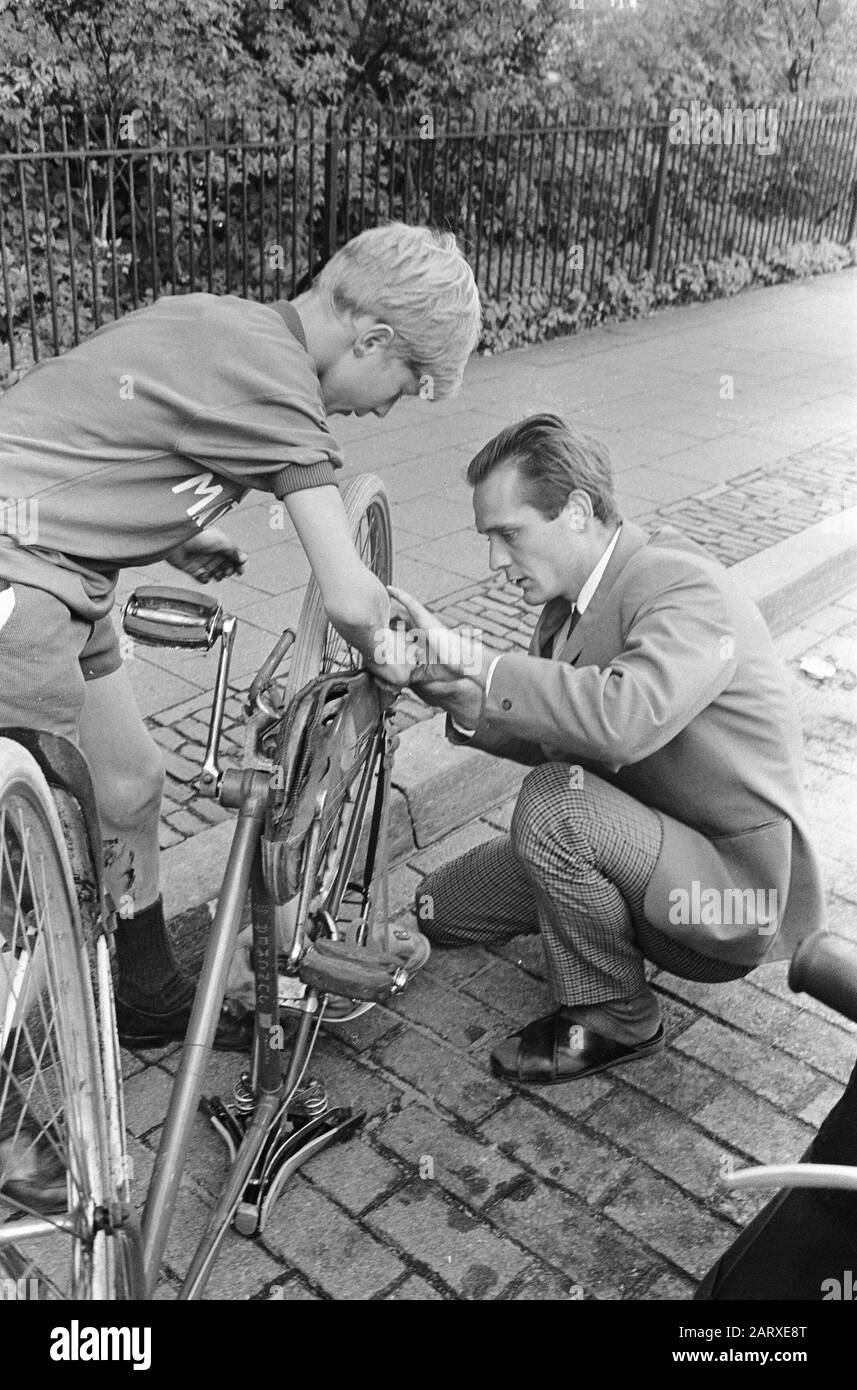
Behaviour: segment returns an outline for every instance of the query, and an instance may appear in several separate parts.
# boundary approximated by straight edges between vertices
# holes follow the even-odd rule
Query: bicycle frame
[[[144,1271],[148,1297],[152,1295],[167,1241],[182,1174],[203,1089],[205,1068],[211,1051],[241,919],[241,915],[254,867],[259,873],[258,852],[268,793],[268,777],[263,773],[243,773],[240,778],[246,785],[239,804],[237,824],[224,874],[223,885],[205,951],[202,970],[149,1189],[142,1226]],[[276,1112],[281,1083],[278,1055],[269,1047],[256,1045],[260,1109],[264,1109],[269,1122]],[[265,1018],[257,998],[256,1024],[257,1040]],[[270,955],[276,975],[276,941],[270,942]],[[199,1278],[198,1260],[194,1261],[193,1278]],[[276,1023],[276,1010],[266,1016]]]
[[[248,889],[253,888],[253,931],[256,996],[252,1072],[253,1114],[234,1155],[227,1181],[212,1211],[180,1292],[182,1300],[200,1296],[217,1250],[278,1117],[283,1117],[305,1067],[324,1008],[324,997],[310,990],[300,1005],[301,1015],[289,1065],[283,1077],[278,1047],[272,1046],[272,1030],[279,1032],[279,991],[277,910],[264,888],[261,855],[261,840],[270,790],[270,773],[253,765],[220,771],[218,752],[236,620],[219,612],[206,615],[205,644],[222,637],[208,740],[200,783],[201,794],[219,799],[221,805],[238,810],[237,822],[206,947],[202,969],[146,1201],[142,1229],[142,1254],[146,1295],[152,1297],[169,1234],[194,1123],[202,1098],[205,1070],[213,1044]],[[371,752],[361,778],[344,852],[324,903],[335,915],[345,888],[349,853],[355,847],[369,798],[375,757],[386,750],[386,735],[380,728],[371,740]],[[320,793],[305,853],[303,881],[289,963],[294,966],[300,954],[320,848],[320,832],[326,793]],[[267,701],[267,687],[294,636],[283,633],[248,691],[249,728],[254,732],[280,717]],[[347,1135],[354,1123],[349,1111],[342,1111],[323,1134],[310,1132],[307,1145],[290,1153],[284,1170],[278,1166],[273,1186],[325,1142]],[[373,824],[372,862],[378,836],[383,836],[383,813]],[[386,804],[385,787],[378,792],[381,812]],[[260,761],[250,745],[250,761]]]

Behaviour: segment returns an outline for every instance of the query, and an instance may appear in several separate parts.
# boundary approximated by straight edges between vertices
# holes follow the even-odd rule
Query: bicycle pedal
[[[405,988],[408,976],[398,957],[370,946],[356,946],[346,941],[330,941],[322,940],[309,945],[300,962],[298,976],[304,983],[323,993],[344,996],[349,999],[380,1003]]]

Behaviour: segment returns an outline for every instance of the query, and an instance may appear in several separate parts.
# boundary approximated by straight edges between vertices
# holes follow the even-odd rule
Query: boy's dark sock
[[[115,935],[118,970],[117,996],[125,1003],[160,1014],[167,1013],[190,1003],[194,995],[194,986],[177,962],[164,919],[162,900],[160,896],[152,905],[139,911],[131,919],[119,919]]]

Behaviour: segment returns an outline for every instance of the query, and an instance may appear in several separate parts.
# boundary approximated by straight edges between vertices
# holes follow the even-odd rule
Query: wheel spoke
[[[94,1223],[95,1212],[124,1192],[124,1140],[119,1146],[121,1162],[110,1161],[115,1147],[108,1144],[104,1092],[121,1092],[115,1056],[103,1059],[88,959],[62,828],[51,794],[31,756],[16,744],[0,739],[0,1160],[0,1278],[35,1278],[40,1298],[112,1298],[126,1260],[117,1258],[117,1246],[125,1253],[125,1238],[101,1231]],[[99,1006],[113,1017],[107,972],[106,993]]]

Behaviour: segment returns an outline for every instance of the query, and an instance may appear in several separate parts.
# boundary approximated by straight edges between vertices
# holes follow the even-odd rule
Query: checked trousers
[[[521,934],[541,933],[551,994],[559,1004],[584,1006],[632,998],[646,990],[645,960],[684,978],[710,982],[740,978],[751,968],[705,957],[658,931],[647,922],[643,910],[644,896],[661,848],[661,823],[657,813],[592,773],[562,762],[538,766],[524,778],[508,834],[476,847],[425,877],[417,891],[417,915],[421,930],[436,944],[453,946],[500,943]]]

